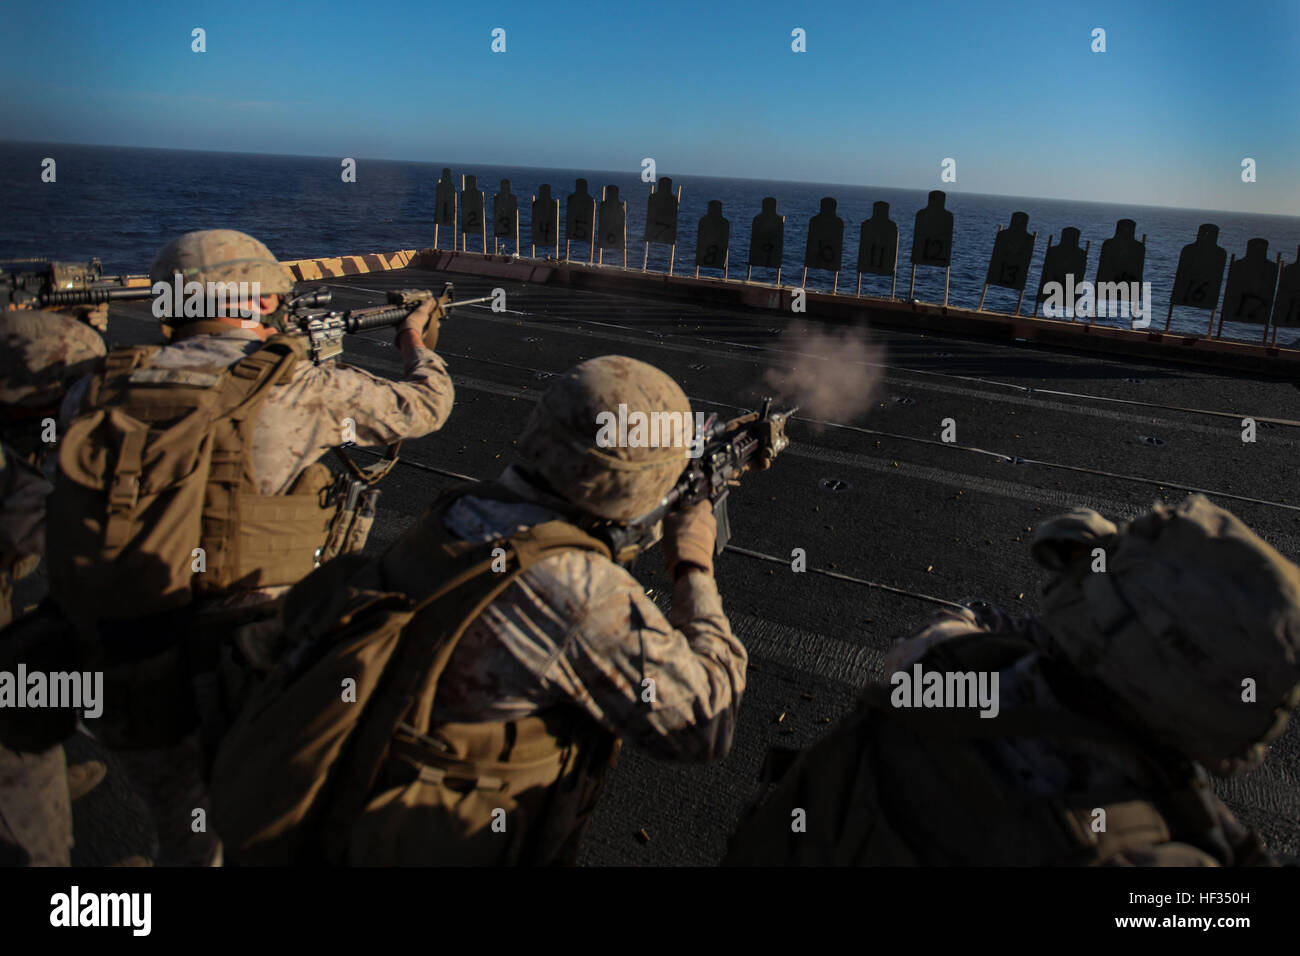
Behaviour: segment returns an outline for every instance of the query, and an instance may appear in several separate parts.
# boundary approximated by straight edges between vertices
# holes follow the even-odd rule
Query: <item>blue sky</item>
[[[663,172],[1024,195],[1300,215],[1300,1],[1247,4],[1201,0],[1074,3],[893,2],[793,3],[476,3],[456,6],[389,0],[381,3],[60,3],[8,5],[0,38],[0,100],[4,139],[638,171],[642,157],[653,156]],[[940,184],[940,161],[955,158],[957,182]],[[807,30],[807,53],[791,52],[791,29]],[[207,53],[191,52],[191,29],[206,29]],[[1241,182],[1242,158],[1256,159],[1258,182]],[[506,29],[506,53],[490,52],[492,29]],[[1090,51],[1094,27],[1106,29],[1106,53]]]

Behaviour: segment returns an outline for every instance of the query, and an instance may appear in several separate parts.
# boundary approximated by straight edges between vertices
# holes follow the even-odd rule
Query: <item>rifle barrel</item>
[[[389,327],[399,324],[416,309],[404,306],[392,307],[394,308],[353,310],[347,313],[345,318],[346,328],[349,333],[354,333]],[[479,298],[450,303],[446,306],[447,310],[467,305],[472,305],[492,301],[492,295]]]

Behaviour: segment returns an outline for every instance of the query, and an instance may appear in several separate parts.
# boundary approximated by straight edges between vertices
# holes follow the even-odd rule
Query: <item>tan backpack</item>
[[[149,363],[159,349],[155,346],[115,349],[91,379],[83,409],[67,427],[58,448],[58,474],[48,504],[48,562],[52,595],[76,622],[138,619],[189,605],[195,593],[290,582],[310,572],[314,546],[305,534],[299,548],[277,554],[275,561],[258,552],[258,530],[271,521],[320,523],[322,540],[328,517],[315,493],[270,497],[250,494],[251,470],[246,461],[257,413],[273,386],[287,380],[297,362],[305,356],[305,340],[276,335],[257,351],[226,368],[194,369],[152,368]],[[261,565],[274,567],[282,582],[252,570]]]
[[[374,855],[399,862],[481,862],[447,855],[465,852],[458,839],[434,832],[442,806],[404,804],[401,786],[377,797],[377,781],[390,758],[436,742],[425,734],[440,676],[468,625],[525,570],[548,556],[576,548],[609,555],[606,547],[570,524],[554,520],[497,540],[475,543],[457,541],[441,525],[445,509],[465,492],[486,493],[483,486],[463,486],[445,493],[412,529],[375,561],[348,555],[320,568],[292,590],[283,609],[288,652],[227,735],[215,762],[211,785],[213,822],[232,863],[264,865],[354,862],[381,841],[390,848]],[[540,794],[559,776],[573,775],[582,745],[555,744],[555,719],[549,715],[501,724],[461,725],[479,746],[504,727],[513,749],[537,755],[514,782]],[[454,767],[437,770],[423,758],[417,788],[428,782],[427,798],[438,803],[442,778],[456,775]],[[461,813],[473,813],[475,778],[471,770],[466,789],[451,795]],[[527,821],[543,821],[548,808],[517,800]],[[495,807],[512,807],[505,782],[492,794]],[[415,832],[405,837],[396,833],[414,820]],[[526,847],[515,845],[514,860],[527,855]],[[505,767],[502,774],[509,778],[519,768]],[[463,834],[460,821],[447,826]]]

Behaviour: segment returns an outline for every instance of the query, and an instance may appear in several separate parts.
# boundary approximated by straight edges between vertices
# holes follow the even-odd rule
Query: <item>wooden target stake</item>
[[[897,273],[897,262],[900,240],[896,232],[895,260],[891,277],[891,291],[890,296],[891,302],[895,297],[895,293]]]
[[[669,276],[673,275],[675,259],[676,235],[670,247],[670,261]],[[682,186],[679,184],[676,197],[678,205],[677,208],[678,217],[680,218],[680,207],[682,191]]]
[[[1216,341],[1221,338],[1222,331],[1226,309],[1228,303],[1226,299],[1226,287],[1223,304],[1224,308],[1220,311],[1218,329],[1213,333],[1213,337]],[[1232,267],[1235,262],[1235,253],[1230,255],[1227,275],[1230,277]],[[1211,328],[1213,328],[1213,312],[1211,318]]]
[[[1261,342],[1262,346],[1267,344],[1269,327],[1277,309],[1277,300],[1275,295],[1270,314],[1265,317],[1264,332]],[[1276,253],[1277,274],[1280,280],[1283,262],[1281,253]],[[1274,328],[1274,341],[1276,336],[1276,328]]]
[[[986,275],[986,280],[984,284],[978,306],[977,307],[977,311],[983,311],[984,303],[988,287],[987,274]],[[1002,232],[1002,225],[999,223],[996,230],[995,237],[995,250],[996,248],[996,237]]]

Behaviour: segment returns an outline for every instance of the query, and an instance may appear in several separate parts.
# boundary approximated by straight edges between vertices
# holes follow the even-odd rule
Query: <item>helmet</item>
[[[533,410],[518,440],[518,449],[532,470],[546,480],[556,492],[589,514],[615,521],[628,521],[652,511],[675,482],[687,463],[694,428],[689,401],[675,381],[657,368],[625,356],[603,356],[584,361],[553,382]]]
[[[96,331],[81,321],[57,312],[40,310],[5,310],[0,316],[0,404],[38,409],[58,402],[70,385],[93,370],[106,353],[104,341]]]
[[[244,233],[232,230],[219,229],[190,232],[169,243],[158,254],[150,270],[151,281],[172,283],[175,273],[180,273],[184,282],[217,283],[258,283],[262,295],[286,294],[292,291],[294,284],[293,275],[286,266],[282,265],[262,242]]]
[[[1045,524],[1036,537],[1035,556],[1059,573],[1044,587],[1041,617],[1049,645],[1078,671],[1109,690],[1118,711],[1156,740],[1222,774],[1250,767],[1262,759],[1265,744],[1282,733],[1290,712],[1300,701],[1300,569],[1253,533],[1238,518],[1196,493],[1174,508],[1162,503],[1121,529],[1092,512],[1077,512]],[[1094,545],[1105,550],[1105,570],[1092,558]],[[1062,546],[1051,547],[1056,528],[1061,529]]]

